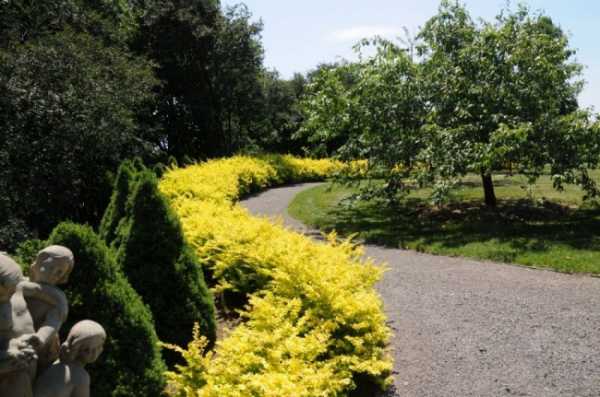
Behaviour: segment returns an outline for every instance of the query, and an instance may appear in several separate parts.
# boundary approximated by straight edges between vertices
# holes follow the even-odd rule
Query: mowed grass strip
[[[441,208],[432,207],[427,199],[430,191],[426,189],[415,190],[401,203],[392,208],[376,201],[361,201],[351,202],[345,199],[358,192],[358,187],[325,184],[300,193],[289,206],[289,214],[305,223],[325,231],[335,230],[342,235],[356,234],[367,243],[408,249],[440,255],[459,256],[554,269],[562,272],[600,274],[600,206],[597,201],[584,202],[582,190],[571,186],[560,192],[553,190],[550,177],[542,177],[535,186],[527,186],[525,178],[514,176],[496,176],[494,180],[499,204],[495,211],[483,206],[483,192],[478,176],[465,177],[453,194],[448,204]],[[594,171],[593,178],[600,181],[600,172]]]

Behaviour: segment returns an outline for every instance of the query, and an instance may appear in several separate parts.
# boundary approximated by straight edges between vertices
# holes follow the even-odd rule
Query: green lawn
[[[446,208],[437,209],[427,204],[428,191],[424,189],[413,192],[403,203],[392,209],[374,201],[350,203],[344,199],[357,192],[356,188],[327,184],[300,193],[289,206],[290,214],[305,223],[327,231],[335,230],[344,235],[355,233],[367,242],[393,247],[406,248],[429,253],[476,258],[540,267],[546,267],[565,272],[600,274],[600,207],[597,202],[583,203],[581,190],[572,186],[564,192],[553,191],[549,177],[542,178],[533,189],[527,189],[524,179],[517,177],[500,176],[495,178],[496,192],[499,202],[498,210],[489,210],[482,206],[483,194],[478,177],[468,177],[464,179]],[[595,179],[600,181],[600,172],[594,172]]]

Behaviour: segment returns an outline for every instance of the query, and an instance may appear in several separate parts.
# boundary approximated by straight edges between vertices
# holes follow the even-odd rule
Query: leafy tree
[[[347,93],[355,89],[359,76],[358,70],[361,64],[344,61],[335,63],[323,63],[307,73],[306,86],[300,100],[299,108],[301,109],[303,123],[294,135],[294,139],[303,141],[305,151],[316,157],[326,157],[335,155],[338,149],[347,142],[350,134],[348,122],[342,122],[343,114],[346,114],[345,99]],[[360,46],[354,48],[359,50]]]
[[[107,44],[125,46],[137,31],[138,28],[136,18],[143,10],[139,5],[132,1],[124,0],[45,0],[41,2],[33,0],[5,0],[0,2],[0,48],[5,48],[30,41],[65,30],[67,27],[79,32],[85,32],[93,36],[104,39]]]
[[[492,176],[511,163],[512,171],[527,176],[532,183],[543,173],[549,172],[557,190],[568,183],[580,185],[591,197],[598,193],[595,182],[589,177],[588,170],[597,166],[600,156],[600,135],[588,112],[578,108],[577,98],[582,86],[580,79],[581,64],[576,63],[566,35],[545,15],[532,13],[525,7],[503,11],[494,22],[473,22],[463,4],[445,0],[441,4],[438,14],[427,22],[416,39],[407,41],[408,48],[404,49],[377,39],[378,48],[375,56],[335,68],[325,68],[312,79],[304,105],[306,121],[302,129],[314,142],[324,144],[327,151],[333,149],[343,159],[367,159],[372,171],[386,179],[384,190],[388,198],[394,198],[415,184],[433,186],[433,201],[442,202],[459,178],[469,173],[481,174],[486,204],[491,207],[497,206]],[[418,50],[413,63],[410,54],[416,45]]]
[[[154,315],[158,335],[162,341],[182,346],[187,345],[191,339],[190,330],[199,322],[201,332],[212,344],[215,339],[215,318],[213,300],[204,280],[202,270],[193,250],[187,243],[184,237],[180,222],[164,196],[158,190],[158,181],[151,171],[142,171],[136,178],[135,186],[129,198],[126,218],[120,222],[118,231],[120,242],[118,249],[118,261],[134,288],[139,293]],[[174,362],[173,357],[166,355],[170,362]]]
[[[153,2],[147,9],[135,47],[141,53],[146,54],[158,64],[157,76],[163,83],[158,91],[158,100],[154,110],[148,114],[152,122],[161,125],[165,133],[156,138],[155,145],[181,162],[186,156],[193,158],[204,158],[230,154],[249,142],[249,134],[256,130],[257,118],[262,112],[260,77],[262,70],[262,48],[259,38],[262,24],[250,22],[250,14],[244,5],[222,11],[217,1],[190,0],[176,1],[170,0]]]
[[[588,176],[587,169],[598,164],[598,131],[590,126],[588,114],[578,110],[577,97],[583,83],[579,80],[581,66],[574,61],[575,51],[569,47],[568,37],[544,14],[533,14],[523,6],[514,11],[506,10],[492,23],[475,24],[462,4],[444,0],[438,13],[425,24],[419,36],[422,41],[421,54],[424,58],[423,66],[428,95],[427,100],[433,108],[429,118],[430,144],[422,159],[431,166],[429,180],[449,181],[468,172],[481,174],[487,206],[495,207],[496,203],[492,176],[509,162],[514,164],[513,171],[528,176],[532,182],[549,166],[555,186],[560,189],[564,183],[574,183],[583,186],[591,196],[597,193],[595,185]]]
[[[256,145],[269,152],[282,153],[301,154],[303,147],[308,145],[301,135],[296,135],[303,122],[303,116],[299,104],[307,83],[305,77],[301,74],[295,74],[291,80],[282,79],[277,71],[265,71],[261,79],[262,87],[262,112],[257,130],[253,132],[251,138]]]
[[[125,158],[132,155],[151,152],[152,147],[139,137],[137,125],[137,110],[151,98],[151,90],[156,82],[153,77],[151,65],[139,58],[132,57],[119,49],[106,47],[87,34],[77,34],[69,30],[41,38],[0,53],[0,156],[0,185],[3,189],[3,205],[14,217],[23,221],[43,237],[61,220],[69,219],[96,224],[108,202],[111,184],[109,174]]]
[[[162,84],[157,88],[157,100],[153,110],[148,113],[149,123],[158,124],[164,133],[156,138],[155,145],[170,155],[175,156],[180,162],[186,154],[198,158],[202,153],[210,151],[208,147],[220,138],[212,110],[212,97],[208,67],[209,54],[215,42],[214,31],[219,10],[217,1],[188,0],[178,1],[171,0],[163,1],[147,1],[145,8],[145,13],[140,20],[140,30],[133,46],[135,50],[155,61],[158,66],[156,73]]]
[[[322,70],[308,87],[308,94],[304,101],[306,120],[303,128],[313,141],[322,142],[330,146],[326,150],[336,149],[337,156],[344,160],[364,159],[372,166],[371,171],[388,180],[382,192],[370,192],[374,194],[386,193],[392,199],[402,188],[404,179],[416,169],[415,155],[423,148],[420,131],[425,119],[426,111],[418,67],[401,48],[386,40],[363,41],[362,46],[375,45],[376,55],[362,59],[358,62]]]
[[[263,116],[264,106],[261,83],[263,55],[263,49],[259,37],[263,24],[250,22],[251,15],[247,7],[242,5],[227,8],[217,20],[215,45],[211,54],[209,67],[211,72],[211,84],[216,105],[215,113],[222,132],[222,151],[226,154],[231,154],[248,144],[255,131],[261,131],[260,126]]]
[[[78,13],[78,8],[74,0],[48,0],[41,2],[30,0],[5,0],[0,3],[0,48],[6,48],[12,45],[29,41],[36,38],[63,30],[66,25],[73,20]]]
[[[100,323],[106,329],[108,336],[102,356],[90,369],[93,374],[93,395],[117,397],[156,397],[161,396],[165,386],[163,374],[166,369],[158,347],[158,340],[153,324],[152,315],[139,296],[129,283],[117,263],[112,252],[91,228],[70,223],[62,223],[54,229],[47,243],[68,246],[73,252],[76,262],[65,291],[70,304],[70,310],[68,320],[61,330],[61,338],[65,337],[72,325],[83,319],[92,319]]]

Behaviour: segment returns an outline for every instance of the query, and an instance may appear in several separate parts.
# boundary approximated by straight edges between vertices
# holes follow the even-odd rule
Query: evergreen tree
[[[159,351],[157,336],[153,326],[152,315],[139,296],[129,283],[116,262],[113,253],[94,232],[91,228],[71,223],[62,223],[55,228],[47,244],[56,244],[68,247],[73,251],[76,263],[65,290],[70,306],[68,321],[61,329],[61,340],[65,337],[72,325],[83,319],[92,319],[100,323],[106,329],[108,336],[103,354],[97,363],[90,365],[90,371],[93,375],[93,391],[95,396],[128,397],[149,397],[160,396],[165,386],[163,375],[166,368]]]
[[[118,231],[121,241],[118,253],[118,261],[133,286],[153,312],[158,335],[162,341],[184,346],[191,340],[191,331],[195,323],[199,323],[203,334],[214,342],[216,332],[213,299],[206,285],[201,268],[193,251],[186,243],[179,220],[165,198],[158,190],[158,180],[151,171],[144,171],[139,174],[137,183],[129,200],[125,221],[121,222]]]
[[[102,219],[99,229],[99,235],[109,246],[115,240],[118,224],[125,215],[127,200],[134,183],[135,174],[134,165],[131,161],[125,161],[120,165],[115,182],[111,199]]]

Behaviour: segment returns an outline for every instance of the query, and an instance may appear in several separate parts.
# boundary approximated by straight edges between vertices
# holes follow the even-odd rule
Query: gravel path
[[[395,334],[392,344],[395,361],[395,389],[389,395],[422,397],[429,396],[458,397],[469,396],[600,397],[600,278],[577,276],[494,263],[427,255],[403,250],[366,246],[366,254],[378,261],[386,262],[390,268],[378,286],[390,324]],[[242,202],[252,213],[269,216],[282,216],[289,227],[310,234],[315,233],[287,214],[287,206],[297,193],[317,184],[303,184],[288,187],[272,189]]]

